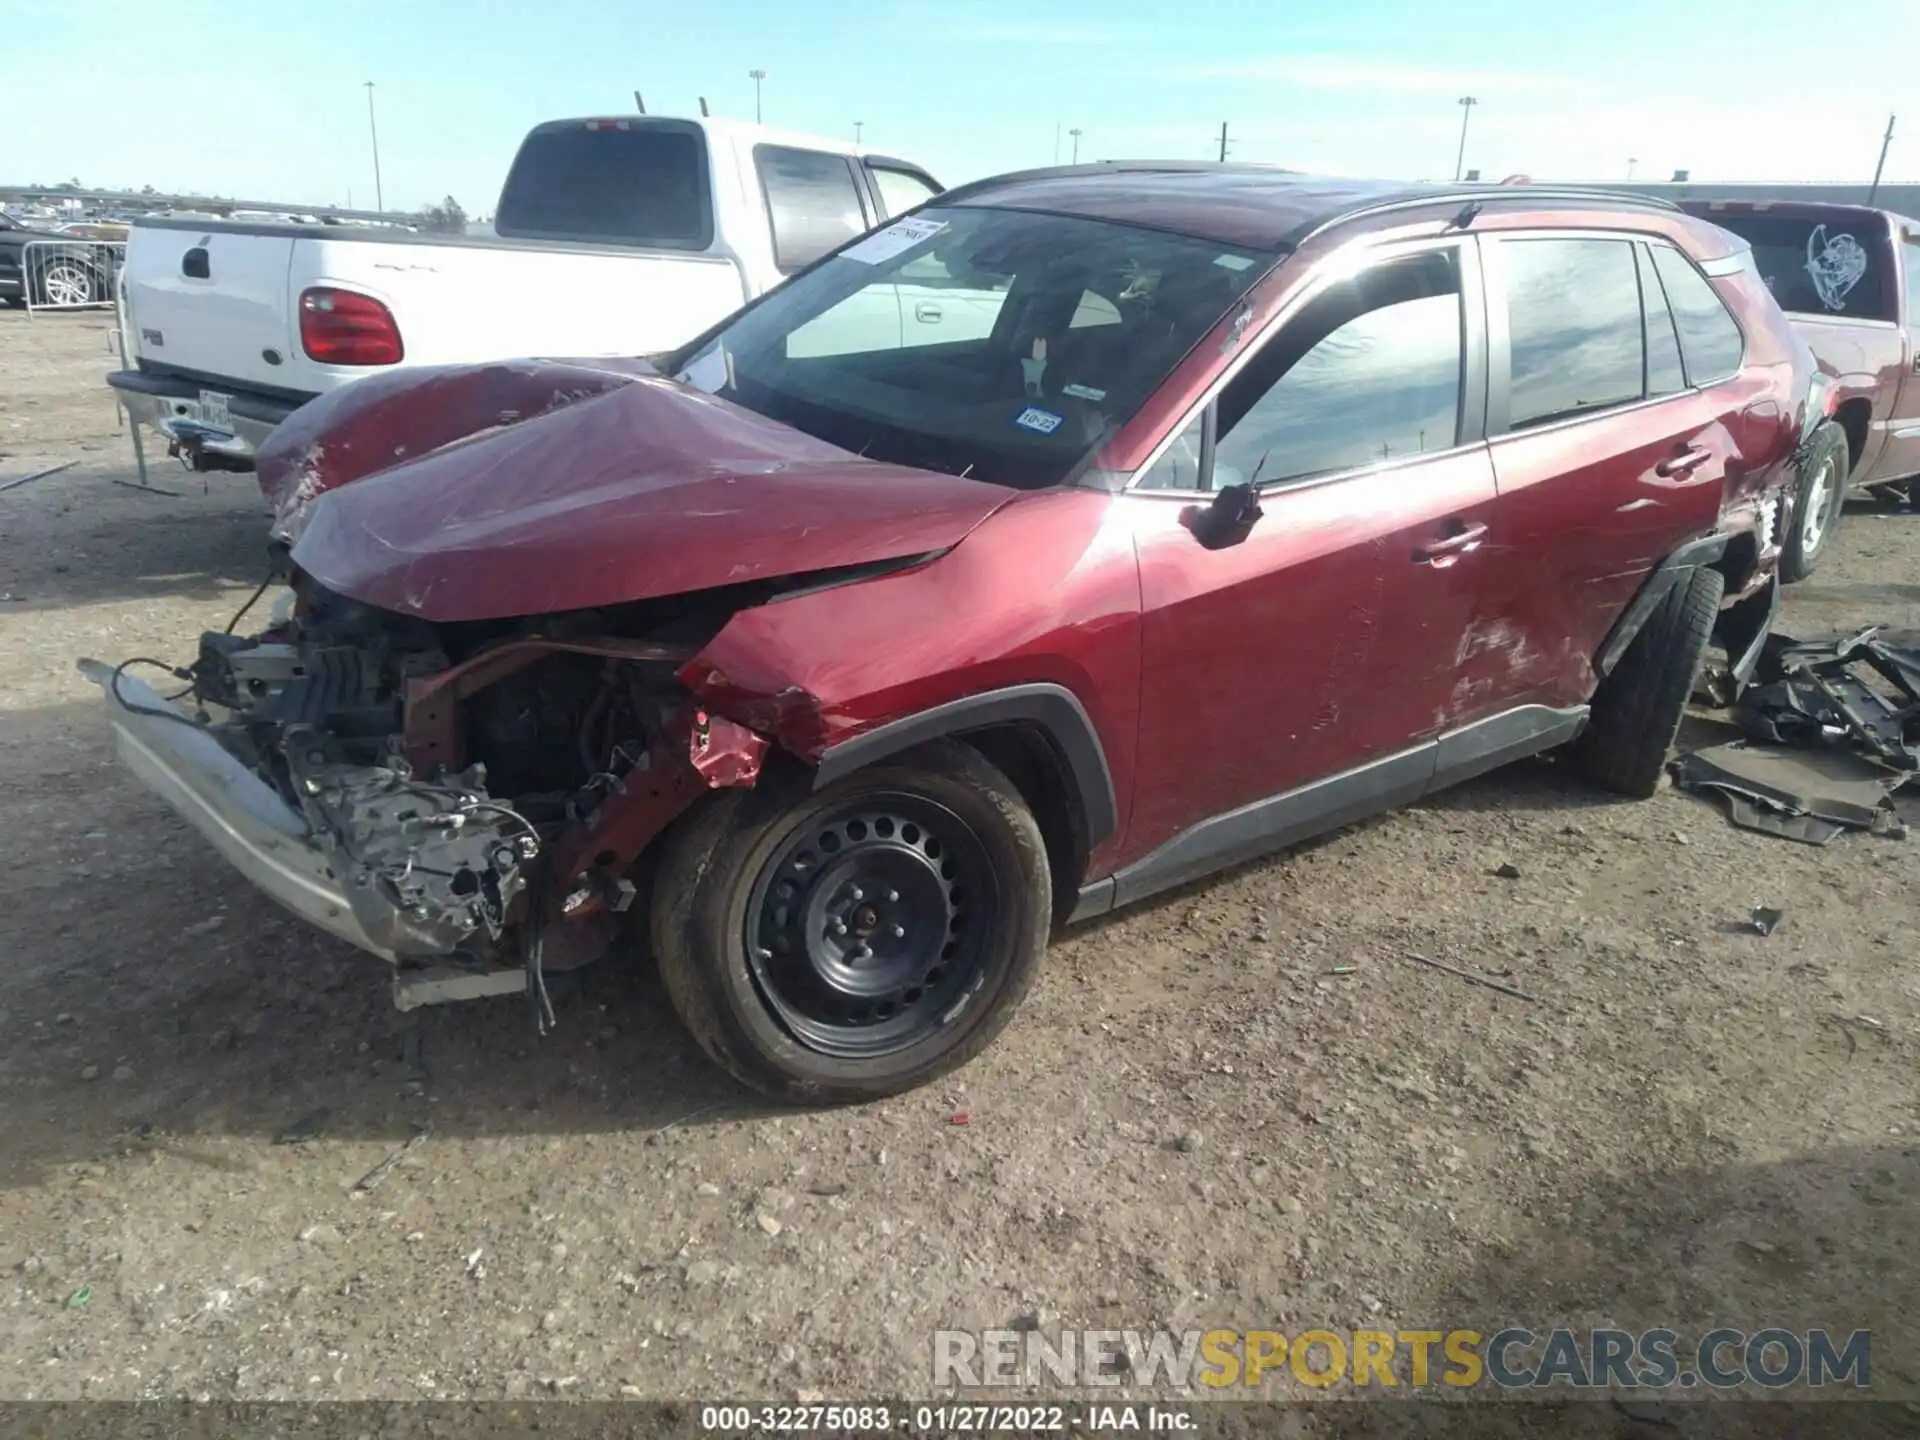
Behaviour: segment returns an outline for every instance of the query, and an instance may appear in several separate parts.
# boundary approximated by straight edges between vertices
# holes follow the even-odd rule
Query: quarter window
[[[1689,382],[1697,387],[1732,376],[1740,367],[1744,347],[1741,331],[1707,280],[1689,260],[1667,245],[1653,246],[1654,260],[1676,325]]]
[[[1457,442],[1464,351],[1458,258],[1450,249],[1383,263],[1320,293],[1273,338],[1221,395],[1212,488],[1241,483],[1264,485],[1450,448]]]
[[[1909,240],[1901,246],[1905,273],[1907,321],[1909,326],[1920,328],[1920,242]]]
[[[1641,399],[1643,392],[1642,303],[1631,241],[1570,238],[1502,241],[1511,343],[1509,428],[1518,430]]]
[[[851,165],[845,157],[795,148],[762,145],[755,148],[755,162],[770,214],[776,263],[783,274],[799,271],[868,229]]]

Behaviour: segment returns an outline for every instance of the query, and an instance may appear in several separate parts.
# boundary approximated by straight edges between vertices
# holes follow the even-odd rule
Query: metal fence
[[[126,242],[78,239],[28,241],[22,249],[21,268],[24,301],[30,313],[41,310],[106,309],[114,305],[119,273],[125,258]]]

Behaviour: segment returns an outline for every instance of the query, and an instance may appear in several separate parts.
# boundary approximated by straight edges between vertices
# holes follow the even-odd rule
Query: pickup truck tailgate
[[[288,308],[288,278],[295,242],[292,236],[136,226],[130,233],[123,284],[132,338],[140,358],[150,365],[272,389],[299,386],[292,372],[298,340]]]

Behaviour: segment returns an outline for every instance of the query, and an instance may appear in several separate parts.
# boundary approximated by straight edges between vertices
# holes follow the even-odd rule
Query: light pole
[[[748,72],[755,85],[755,113],[756,123],[761,123],[762,117],[761,90],[762,83],[767,77],[768,72],[756,68]]]
[[[864,122],[858,121],[854,121],[855,133],[856,145],[862,144],[862,138]]]
[[[384,203],[380,172],[377,131],[377,126],[375,118],[374,93],[375,83],[371,81],[364,82],[367,93],[370,132],[372,143],[373,162],[376,176],[376,208],[384,212]]]
[[[1454,180],[1458,182],[1461,178],[1468,125],[1472,107],[1478,103],[1476,96],[1462,96],[1457,103],[1462,107],[1463,115],[1460,140],[1456,160]]]
[[[1631,181],[1634,177],[1634,175],[1637,164],[1637,158],[1633,157],[1629,157],[1627,164],[1626,180]]]
[[[1081,128],[1073,127],[1068,132],[1072,140],[1072,163],[1077,165],[1079,142],[1083,132]]]

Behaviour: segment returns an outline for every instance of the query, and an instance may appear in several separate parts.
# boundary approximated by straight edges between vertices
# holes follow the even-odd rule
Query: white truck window
[[[776,262],[782,273],[793,273],[809,265],[869,229],[851,164],[844,156],[782,146],[756,145],[753,155],[770,216]]]
[[[697,127],[683,122],[624,120],[556,121],[536,127],[523,143],[504,185],[494,227],[500,236],[596,241],[702,251],[712,243],[713,225],[704,137]]]
[[[923,176],[908,171],[869,164],[869,171],[885,217],[891,219],[917,207],[940,193],[939,189]]]

